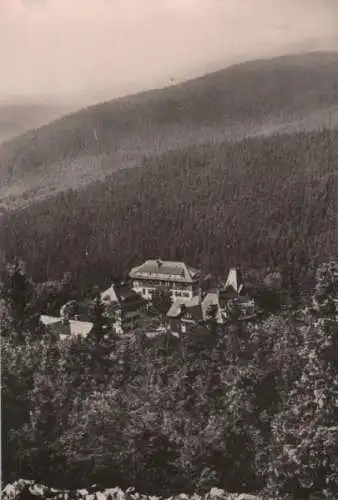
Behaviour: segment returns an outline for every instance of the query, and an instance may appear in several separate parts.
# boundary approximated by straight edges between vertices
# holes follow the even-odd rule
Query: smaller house
[[[231,268],[229,271],[228,276],[226,282],[224,286],[224,290],[232,290],[238,295],[243,295],[244,291],[244,282],[241,271],[237,268]]]
[[[247,296],[240,296],[232,299],[228,302],[227,307],[228,314],[229,318],[236,316],[238,320],[243,321],[247,321],[252,319],[256,317],[258,313],[255,301]]]
[[[237,316],[238,320],[248,320],[254,318],[257,314],[256,305],[254,301],[246,292],[242,275],[239,269],[235,268],[230,268],[227,279],[224,285],[208,292],[205,296],[202,302],[203,316],[205,321],[213,317],[219,325],[227,323],[231,317]]]
[[[40,315],[40,321],[45,329],[46,333],[57,335],[62,339],[79,336],[85,338],[87,337],[92,330],[94,325],[91,322],[75,320],[69,320],[62,317],[56,317],[45,315]]]
[[[199,296],[197,296],[188,301],[177,299],[174,301],[166,315],[169,325],[170,331],[174,334],[186,333],[190,330],[203,322],[203,313],[202,309],[201,300]]]
[[[184,333],[197,326],[204,325],[212,320],[218,325],[224,325],[232,318],[236,317],[240,321],[253,319],[257,314],[255,302],[245,292],[244,284],[242,276],[238,269],[232,268],[229,272],[228,277],[224,285],[209,291],[203,297],[197,296],[187,301],[176,299],[167,313],[167,317],[171,332],[175,334]]]
[[[129,283],[121,283],[117,285],[113,284],[107,289],[101,293],[101,299],[105,307],[105,315],[111,323],[118,334],[124,333],[138,327],[143,317],[143,312],[147,302],[142,298],[143,297],[132,289]]]
[[[109,330],[110,326],[114,328],[116,333],[123,333],[137,327],[139,322],[142,317],[142,311],[145,306],[146,302],[141,296],[134,291],[128,283],[119,283],[121,284],[111,286],[99,295],[105,307],[104,315],[106,319],[105,327]],[[90,322],[90,310],[93,304],[92,300],[86,299],[78,301],[72,300],[63,305],[60,309],[60,316],[56,317],[41,315],[41,321],[47,330],[62,335],[78,335],[86,337],[93,327],[93,323]]]
[[[231,268],[229,272],[226,282],[223,289],[228,298],[226,306],[228,317],[237,316],[237,319],[243,321],[252,319],[257,316],[258,311],[254,300],[248,294],[245,287],[243,277],[241,271],[237,268]]]
[[[228,294],[225,290],[219,289],[215,289],[208,292],[203,299],[202,304],[203,319],[207,321],[207,320],[214,319],[217,324],[225,324],[228,318],[227,307],[227,303],[230,298]]]

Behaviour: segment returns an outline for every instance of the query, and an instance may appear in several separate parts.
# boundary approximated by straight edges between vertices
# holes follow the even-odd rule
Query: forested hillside
[[[0,146],[0,203],[7,207],[14,207],[71,187],[76,189],[94,180],[101,179],[108,173],[139,164],[144,154],[156,155],[191,145],[228,140],[237,140],[249,135],[288,131],[310,130],[338,124],[338,52],[323,52],[281,57],[277,59],[248,62],[181,84],[159,90],[147,92],[98,105],[67,116],[49,125],[28,133]]]
[[[98,491],[117,486],[126,490],[131,486],[141,493],[166,497],[182,493],[203,495],[215,486],[230,492],[268,494],[262,498],[310,500],[334,499],[338,497],[338,307],[338,263],[323,263],[316,275],[317,284],[313,291],[313,305],[300,316],[293,311],[270,316],[254,323],[243,323],[233,318],[216,330],[211,322],[202,330],[198,328],[177,338],[168,332],[151,340],[139,329],[131,336],[119,337],[112,331],[103,335],[99,316],[94,323],[96,333],[85,338],[71,338],[64,341],[33,326],[32,297],[42,296],[23,272],[0,282],[0,304],[2,339],[2,478],[5,483],[23,478],[70,491],[57,496],[58,500],[84,497],[88,500],[124,499],[119,493],[110,497],[79,494],[73,490],[97,485],[91,491]],[[10,499],[31,500],[43,488],[27,488],[20,496],[9,486]],[[66,282],[60,283],[59,293],[65,290]],[[147,500],[139,495],[128,500]],[[53,498],[46,490],[44,498]]]
[[[9,258],[17,254],[25,260],[35,279],[60,278],[64,272],[71,271],[75,282],[83,288],[110,282],[113,276],[121,276],[132,266],[146,258],[183,259],[193,266],[201,266],[204,271],[224,276],[229,266],[238,265],[243,268],[287,267],[290,275],[297,279],[308,274],[318,260],[337,255],[338,241],[338,130],[325,130],[320,132],[313,132],[246,139],[237,143],[211,143],[144,159],[142,167],[116,173],[104,182],[97,182],[80,191],[71,190],[2,217],[0,234],[4,255]]]

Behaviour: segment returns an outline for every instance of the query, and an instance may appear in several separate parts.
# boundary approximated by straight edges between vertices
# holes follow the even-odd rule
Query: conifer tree
[[[106,320],[104,316],[105,311],[105,307],[101,299],[100,293],[96,288],[95,293],[95,297],[92,303],[89,313],[89,317],[93,324],[93,329],[91,333],[98,342],[103,338],[106,331]]]
[[[36,319],[37,319],[32,303],[34,296],[34,285],[27,275],[25,264],[20,259],[15,259],[14,262],[6,265],[0,282],[1,324],[1,333],[5,335],[11,332],[16,332],[21,336],[26,328],[35,329],[37,325]]]
[[[299,355],[303,365],[302,373],[291,389],[282,410],[273,421],[272,459],[270,465],[269,487],[281,495],[290,494],[294,498],[336,498],[338,494],[338,371],[338,322],[334,308],[334,302],[330,292],[337,276],[334,271],[335,267],[324,264],[318,269],[316,290],[314,300],[317,305],[317,317],[308,328],[303,328],[303,340]]]

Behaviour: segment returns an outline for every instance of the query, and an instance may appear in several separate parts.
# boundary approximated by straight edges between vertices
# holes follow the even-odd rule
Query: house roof
[[[101,300],[106,304],[111,304],[122,305],[126,303],[137,302],[142,302],[143,300],[141,296],[134,291],[128,283],[124,284],[116,285],[112,284],[108,289],[101,293]]]
[[[60,335],[61,337],[70,335],[69,325],[68,322],[64,322],[62,317],[57,317],[45,315],[41,315],[40,318],[41,323],[43,324],[45,328],[47,333],[56,335]]]
[[[216,319],[219,319],[219,309],[220,309],[217,290],[215,291],[211,291],[207,293],[202,302],[202,306],[203,318],[207,319],[210,307],[215,306],[217,307]]]
[[[218,323],[223,323],[227,316],[225,309],[221,307],[220,300],[219,296],[220,290],[215,290],[207,293],[202,302],[202,307],[203,319],[206,320],[208,319],[209,311],[210,307],[216,306],[216,314],[215,318]]]
[[[70,334],[73,335],[78,335],[84,337],[85,337],[89,334],[93,327],[94,326],[92,322],[88,322],[75,320],[70,320],[69,322]]]
[[[45,315],[41,315],[40,320],[45,327],[52,333],[59,334],[63,336],[80,336],[85,337],[89,334],[93,327],[93,323],[90,322],[74,320],[64,321],[62,317],[54,317]]]
[[[58,317],[56,317],[45,315],[41,315],[40,317],[40,321],[41,321],[43,325],[47,326],[48,325],[59,323],[62,321],[62,318]]]
[[[187,301],[183,299],[176,299],[172,304],[167,314],[168,317],[175,318],[180,317],[183,312],[184,311],[188,312],[192,315],[194,319],[202,319],[202,315],[201,300],[199,296],[197,296]]]
[[[231,287],[239,294],[243,290],[244,284],[243,280],[242,275],[239,269],[235,268],[230,268],[228,276],[225,285],[224,289]]]
[[[180,281],[190,283],[194,281],[200,277],[200,271],[189,266],[182,262],[156,260],[147,260],[141,265],[130,270],[129,276],[134,279],[138,279],[143,278],[173,281]]]
[[[203,320],[203,313],[202,309],[201,304],[199,304],[188,308],[184,310],[182,318],[182,320],[186,320],[189,321],[191,316],[191,319],[198,322],[199,321]]]
[[[118,298],[116,293],[115,290],[115,286],[112,284],[110,287],[103,292],[101,294],[101,300],[105,303],[111,303],[118,302]]]
[[[167,316],[170,317],[175,318],[180,316],[182,309],[182,305],[185,305],[185,301],[181,299],[176,299],[172,304],[167,313]]]

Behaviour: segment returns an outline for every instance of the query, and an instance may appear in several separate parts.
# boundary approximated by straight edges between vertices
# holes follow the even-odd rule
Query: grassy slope
[[[78,188],[85,184],[104,177],[108,173],[139,164],[145,154],[155,155],[194,144],[237,139],[249,135],[269,134],[276,131],[289,131],[319,128],[331,121],[338,124],[338,53],[313,53],[245,63],[176,86],[144,93],[95,106],[67,116],[49,125],[28,133],[0,146],[0,204],[13,207],[44,197],[68,187]]]

